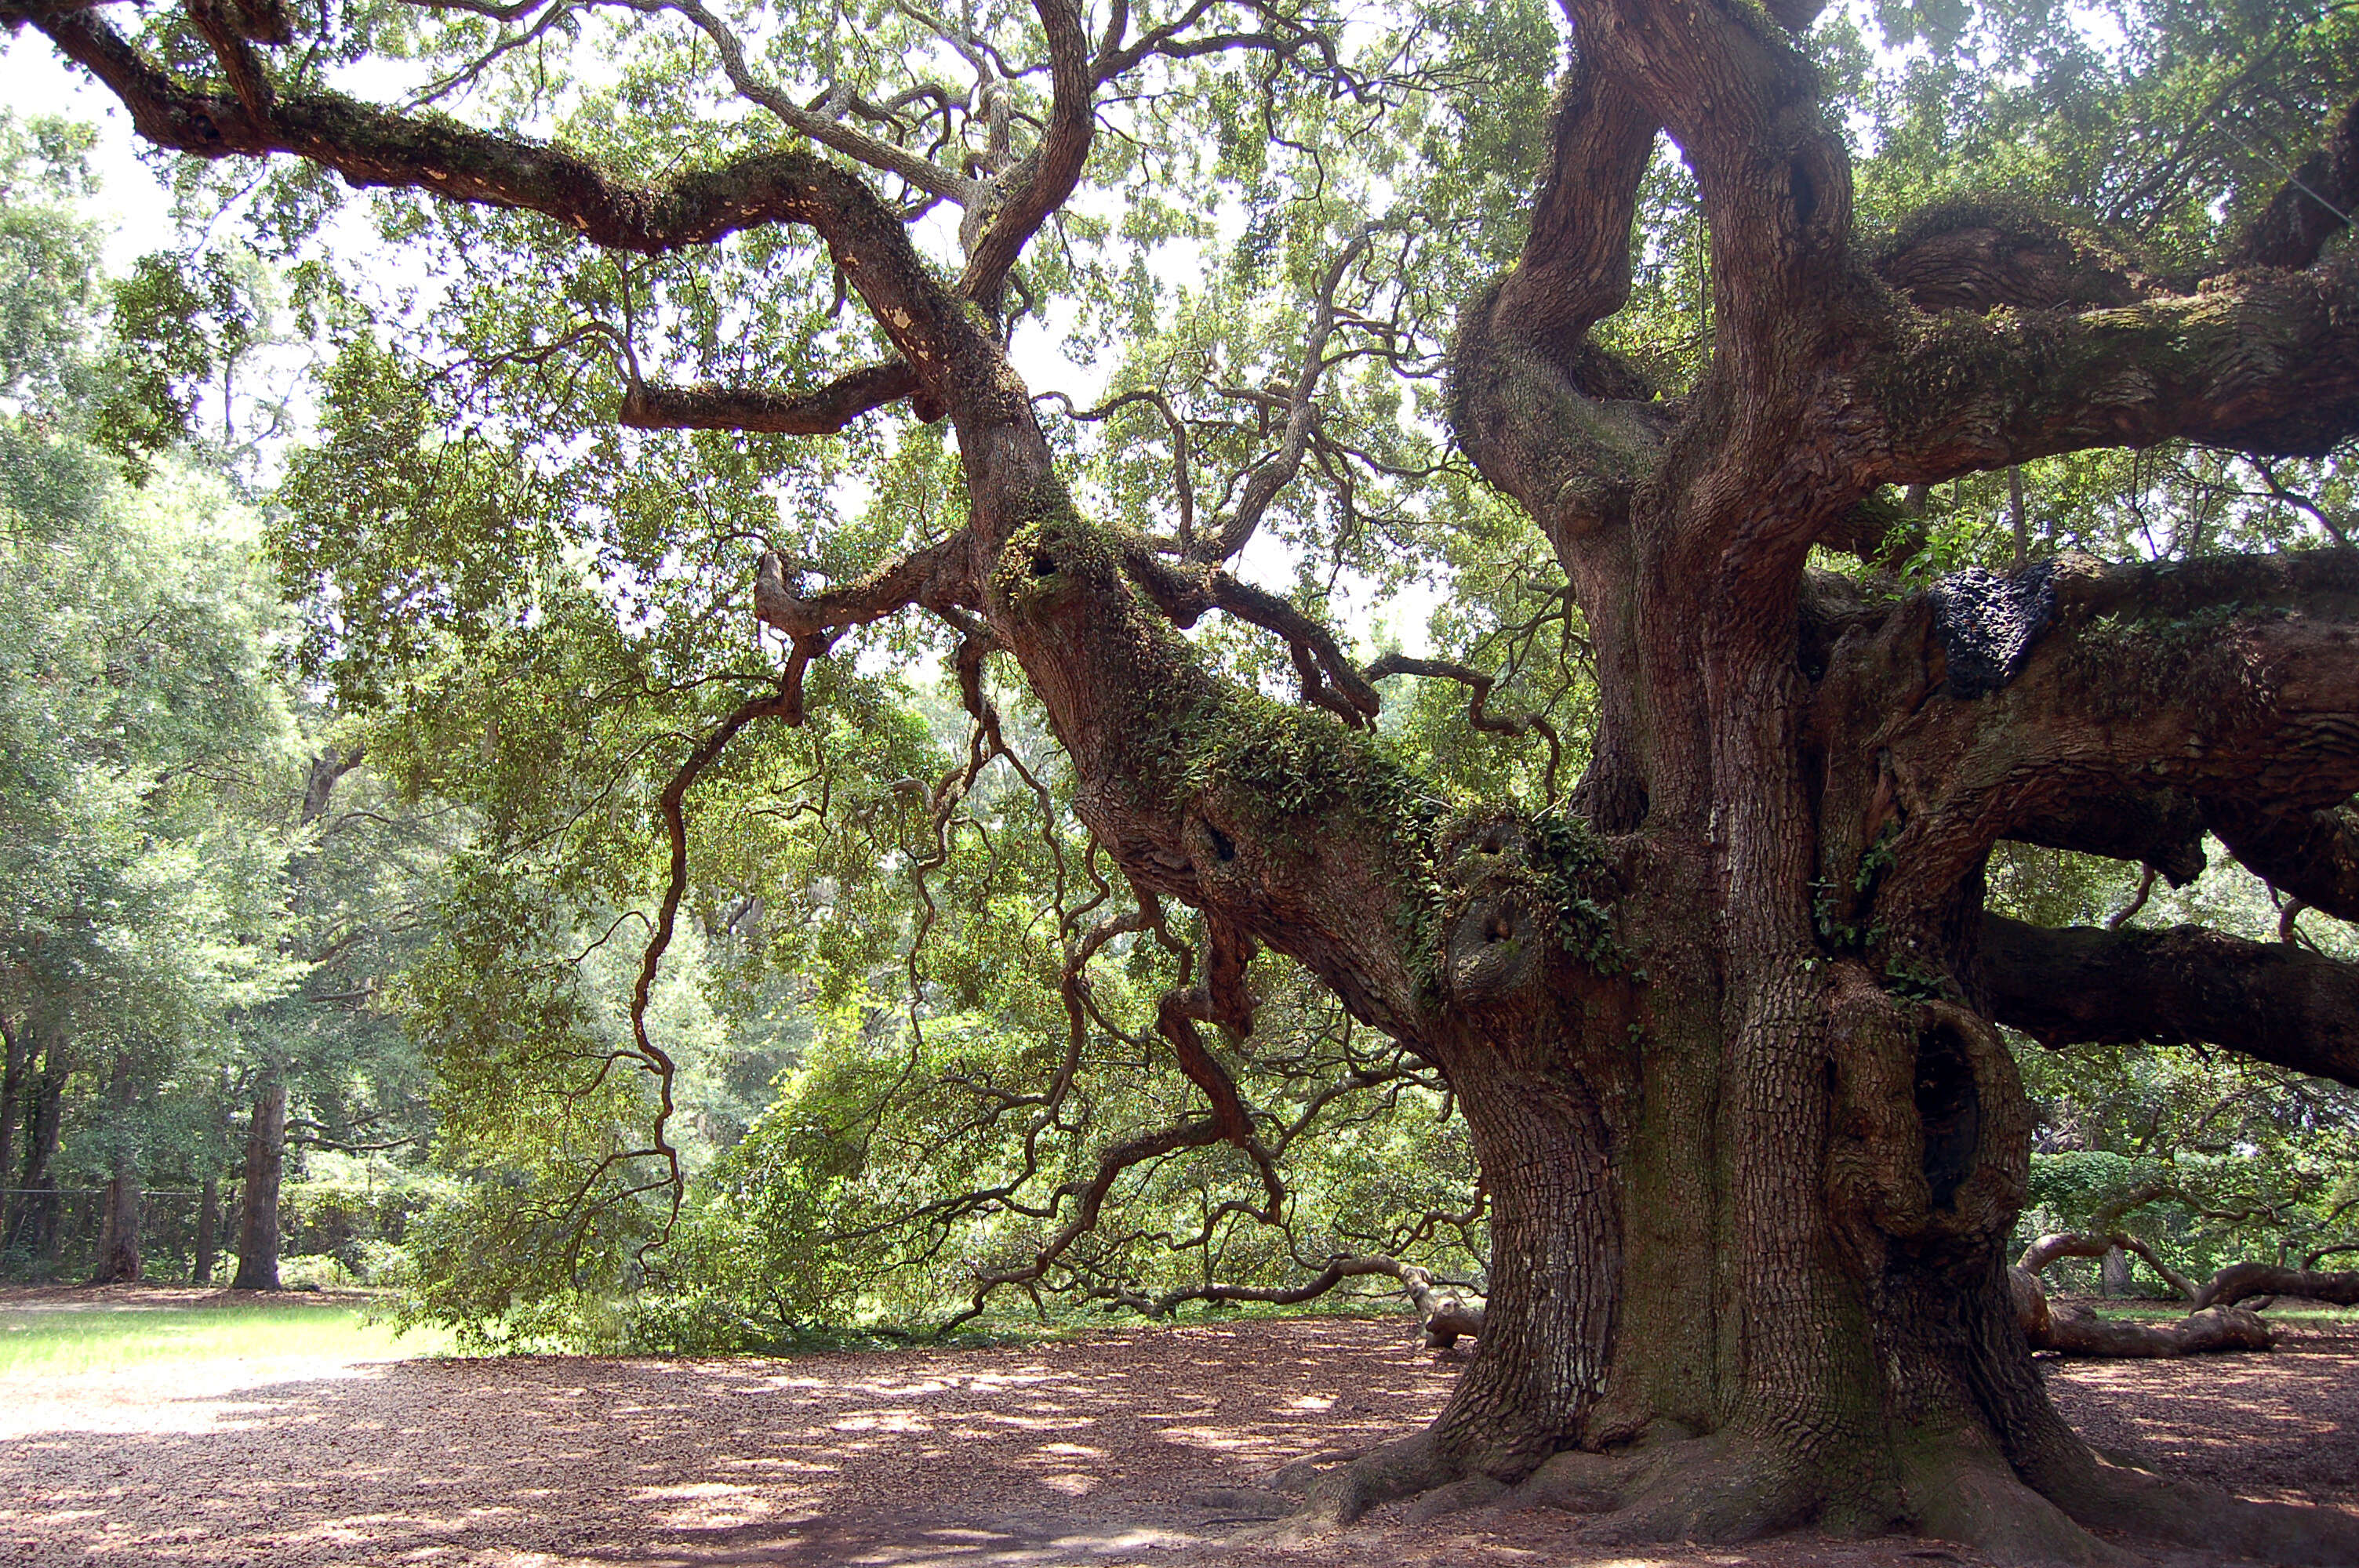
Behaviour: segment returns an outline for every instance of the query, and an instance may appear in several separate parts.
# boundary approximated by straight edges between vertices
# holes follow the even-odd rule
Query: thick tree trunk
[[[220,1184],[217,1177],[209,1175],[202,1180],[196,1231],[191,1282],[199,1287],[212,1284],[217,1263],[219,1230],[221,1215]]]
[[[110,1075],[108,1096],[112,1114],[110,1178],[105,1190],[102,1231],[93,1283],[134,1283],[142,1278],[143,1263],[140,1248],[142,1199],[138,1141],[130,1119],[136,1108],[137,1085],[126,1055],[118,1052]]]
[[[279,1191],[283,1164],[287,1087],[283,1075],[275,1070],[266,1071],[257,1087],[245,1152],[237,1267],[232,1289],[271,1291],[279,1289]]]

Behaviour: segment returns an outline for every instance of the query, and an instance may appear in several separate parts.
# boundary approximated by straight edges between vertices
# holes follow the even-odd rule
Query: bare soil
[[[1411,1430],[1441,1406],[1459,1365],[1421,1350],[1406,1322],[1298,1318],[1212,1327],[1134,1328],[1021,1348],[814,1355],[788,1359],[541,1359],[199,1363],[0,1384],[0,1564],[247,1564],[258,1568],[419,1563],[527,1568],[747,1563],[864,1568],[1171,1563],[1198,1568],[1528,1564],[1907,1568],[1981,1562],[1963,1547],[1905,1538],[1856,1544],[1800,1536],[1752,1549],[1603,1551],[1575,1543],[1578,1517],[1543,1512],[1464,1514],[1418,1525],[1384,1512],[1343,1535],[1289,1548],[1237,1540],[1267,1496],[1254,1489],[1280,1464],[1321,1451],[1360,1447]],[[2093,1442],[2119,1454],[2252,1497],[2359,1509],[2359,1328],[2297,1332],[2278,1353],[2156,1363],[2047,1363],[2059,1404]],[[191,1307],[197,1299],[74,1293],[81,1303]],[[38,1304],[23,1292],[0,1292],[0,1309]]]

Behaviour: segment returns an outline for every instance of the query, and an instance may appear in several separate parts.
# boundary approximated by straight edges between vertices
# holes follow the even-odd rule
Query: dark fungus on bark
[[[1975,567],[1946,577],[1930,591],[1934,629],[1946,658],[1946,695],[1962,699],[1979,697],[2004,687],[2023,667],[2038,638],[2053,622],[2057,600],[2052,562],[2041,562],[2009,576]]]

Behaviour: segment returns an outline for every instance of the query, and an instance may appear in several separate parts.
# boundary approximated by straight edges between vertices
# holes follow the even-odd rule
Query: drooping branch
[[[2026,1249],[2015,1266],[2036,1276],[2061,1258],[2101,1258],[2116,1248],[2142,1258],[2172,1290],[2199,1307],[2212,1303],[2197,1300],[2200,1287],[2163,1259],[2143,1238],[2121,1230],[2101,1235],[2086,1233],[2058,1233],[2038,1238]]]
[[[2223,799],[2206,802],[2204,820],[2239,862],[2271,884],[2310,906],[2343,920],[2359,920],[2359,813],[2348,805],[2310,811],[2271,812],[2237,801]]]
[[[1496,678],[1462,665],[1444,661],[1415,658],[1395,652],[1382,655],[1366,668],[1366,677],[1371,683],[1404,674],[1454,680],[1471,688],[1468,720],[1476,730],[1515,737],[1537,732],[1549,748],[1543,785],[1546,797],[1552,802],[1557,795],[1557,775],[1561,758],[1561,746],[1556,728],[1542,714],[1497,715],[1487,712],[1486,705]]]
[[[2249,942],[2190,925],[2166,931],[2085,927],[2043,928],[1985,912],[1982,925],[1984,973],[1993,1017],[2046,1044],[2157,1043],[2216,1045],[2302,1072],[2359,1087],[2359,968],[2285,944]]]
[[[1818,544],[1873,564],[1902,560],[1925,547],[1930,537],[1924,521],[1921,492],[1912,490],[1910,502],[1894,500],[1887,492],[1872,494],[1833,516],[1818,536]]]
[[[700,741],[661,791],[657,805],[666,830],[667,867],[665,888],[634,985],[629,1013],[636,1056],[656,1083],[658,1102],[652,1120],[652,1153],[664,1162],[669,1195],[669,1217],[658,1235],[638,1248],[639,1261],[668,1239],[685,1196],[685,1178],[678,1148],[669,1141],[669,1123],[677,1109],[675,1095],[676,1060],[654,1042],[647,1024],[652,991],[663,958],[675,934],[678,914],[688,885],[689,838],[684,809],[687,794],[745,727],[763,718],[782,717],[791,725],[802,723],[800,676],[809,661],[799,643],[797,660],[772,696],[745,700]]]

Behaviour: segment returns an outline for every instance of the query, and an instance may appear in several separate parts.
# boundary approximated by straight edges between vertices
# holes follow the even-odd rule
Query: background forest
[[[1165,1314],[1397,1291],[1411,1269],[1481,1292],[1485,1206],[1447,1085],[1277,957],[1254,964],[1255,1034],[1223,1044],[1268,1162],[1219,1142],[1150,1148],[1198,1091],[1153,1032],[1154,1000],[1204,960],[1192,914],[1130,918],[1071,807],[1071,779],[1029,697],[989,661],[941,676],[954,631],[896,619],[850,633],[810,670],[807,723],[766,728],[732,718],[787,656],[751,617],[753,559],[766,546],[839,581],[927,539],[962,501],[940,427],[880,414],[835,440],[617,427],[647,322],[702,373],[816,362],[857,329],[804,275],[782,232],[628,266],[570,247],[548,222],[392,195],[365,200],[304,168],[173,166],[183,247],[104,269],[88,126],[0,119],[0,1266],[9,1277],[367,1283],[480,1344],[710,1349],[1103,1309]],[[1265,508],[1244,572],[1386,667],[1385,741],[1462,807],[1510,792],[1555,797],[1580,771],[1593,704],[1582,628],[1532,524],[1478,481],[1448,442],[1440,368],[1460,288],[1517,243],[1502,216],[1532,180],[1558,26],[1549,6],[1433,3],[1353,28],[1324,72],[1172,59],[1098,150],[1125,204],[1068,212],[1017,280],[1046,303],[1016,319],[1067,454],[1105,510],[1151,532]],[[2223,193],[2299,157],[2337,87],[2359,78],[2359,8],[2344,5],[1885,2],[1832,12],[1815,42],[1848,101],[1864,219],[1918,206],[1962,171],[2141,235],[2158,273],[2228,222]],[[2238,1058],[2157,1046],[2021,1053],[2040,1115],[2025,1232],[2127,1233],[2186,1276],[2246,1259],[2313,1267],[2359,1252],[2359,1092]],[[2277,464],[2173,446],[2056,459],[1908,495],[1878,559],[1825,558],[1882,593],[2070,550],[2116,560],[2352,545],[2354,454]],[[2359,957],[2350,928],[2287,900],[2222,855],[2154,870],[2008,842],[1990,867],[1995,906],[2043,924],[2201,925]],[[1612,329],[1669,385],[1696,374],[1712,331],[1693,186],[1667,148],[1650,176],[1638,302]],[[593,141],[612,103],[654,114],[687,74],[582,12],[532,40],[546,127]],[[1233,673],[1277,690],[1293,678],[1277,647],[1223,621],[1193,633]],[[884,52],[940,53],[941,24],[908,8],[870,17]],[[420,52],[419,95],[523,89]],[[841,70],[882,101],[897,86],[878,60],[806,62],[775,37],[776,65]],[[2114,1253],[2116,1291],[2163,1282]]]

